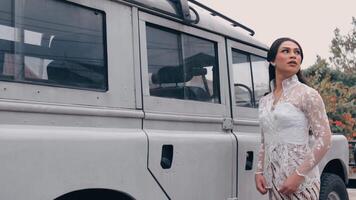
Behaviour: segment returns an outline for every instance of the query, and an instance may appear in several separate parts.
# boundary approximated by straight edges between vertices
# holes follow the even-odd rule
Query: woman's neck
[[[275,84],[275,92],[277,93],[281,91],[282,91],[283,88],[282,83],[284,80],[289,78],[291,76],[287,76],[282,74],[276,73]]]

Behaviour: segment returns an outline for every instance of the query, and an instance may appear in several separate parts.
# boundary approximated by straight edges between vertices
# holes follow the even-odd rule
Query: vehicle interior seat
[[[95,47],[86,45],[84,42],[80,42],[80,39],[76,40],[73,35],[73,37],[65,36],[67,37],[61,37],[55,36],[50,43],[50,47],[51,55],[55,58],[47,67],[48,81],[59,84],[80,87],[95,88],[103,83],[105,79],[103,72],[103,60],[96,59],[98,60],[93,61],[96,55],[100,55],[100,51],[93,49]]]
[[[156,73],[151,76],[152,83],[161,85],[159,87],[150,89],[150,94],[153,96],[172,98],[181,99],[185,99],[203,101],[210,101],[211,97],[207,91],[203,88],[196,86],[187,86],[183,83],[190,81],[193,77],[198,76],[207,75],[207,71],[204,67],[199,67],[184,71],[182,67],[168,67],[163,67]],[[171,85],[174,84],[174,86]]]

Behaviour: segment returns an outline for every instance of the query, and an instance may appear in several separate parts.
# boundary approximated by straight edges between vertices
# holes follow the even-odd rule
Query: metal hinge
[[[230,118],[224,118],[223,120],[222,129],[226,131],[231,130],[233,130],[233,120]]]

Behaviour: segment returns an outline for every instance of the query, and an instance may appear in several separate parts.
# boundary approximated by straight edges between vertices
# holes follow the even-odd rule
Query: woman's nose
[[[297,54],[295,52],[291,52],[290,55],[291,58],[296,58]]]

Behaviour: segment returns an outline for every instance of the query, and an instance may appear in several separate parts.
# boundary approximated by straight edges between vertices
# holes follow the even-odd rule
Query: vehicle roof
[[[269,48],[265,43],[260,42],[248,34],[248,32],[238,27],[234,27],[231,23],[217,16],[213,16],[211,12],[200,7],[188,1],[188,5],[197,11],[199,15],[200,21],[196,24],[192,24],[192,26],[198,27],[227,37],[234,40],[254,46],[261,49],[268,50]],[[124,0],[135,4],[141,7],[154,11],[157,13],[167,14],[178,19],[182,19],[180,9],[175,2],[179,2],[179,0]],[[196,16],[190,8],[190,14],[194,20]]]

